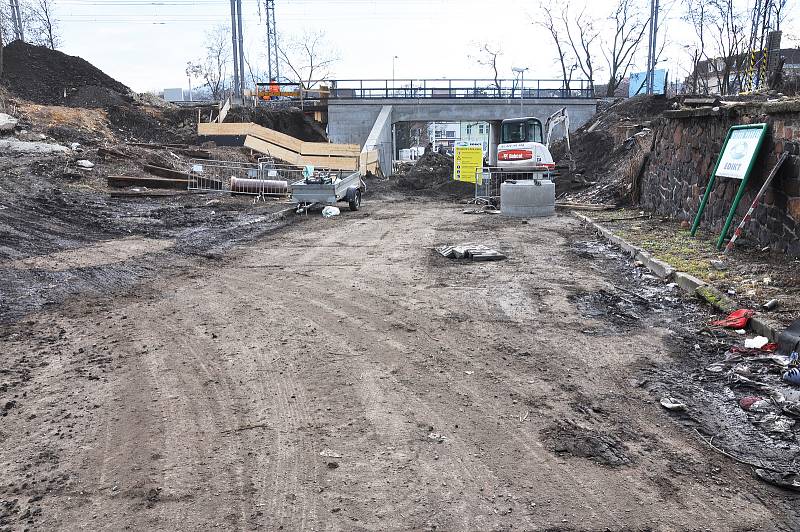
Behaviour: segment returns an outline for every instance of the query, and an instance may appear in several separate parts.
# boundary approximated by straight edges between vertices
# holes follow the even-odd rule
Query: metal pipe
[[[288,193],[288,182],[280,180],[272,180],[250,179],[231,177],[230,184],[231,192],[246,193],[283,194]]]

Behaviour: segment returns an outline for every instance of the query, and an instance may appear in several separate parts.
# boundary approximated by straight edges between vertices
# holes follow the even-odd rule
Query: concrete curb
[[[686,294],[700,298],[718,310],[724,313],[729,313],[740,307],[737,302],[702,280],[689,274],[675,270],[672,266],[654,257],[646,251],[627,242],[608,228],[604,227],[587,216],[572,210],[573,215],[586,224],[590,226],[600,235],[610,242],[618,246],[633,259],[641,262],[652,273],[666,282],[675,282]],[[755,334],[767,337],[774,342],[783,326],[757,314],[750,320],[749,327]]]

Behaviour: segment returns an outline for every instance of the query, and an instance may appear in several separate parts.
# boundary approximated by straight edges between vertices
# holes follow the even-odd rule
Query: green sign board
[[[721,248],[729,230],[738,206],[745,191],[752,170],[765,137],[768,125],[764,123],[733,126],[729,130],[713,171],[691,230],[691,236],[695,235],[714,185],[716,177],[722,177],[740,180],[741,182],[722,231],[717,242],[717,248]]]

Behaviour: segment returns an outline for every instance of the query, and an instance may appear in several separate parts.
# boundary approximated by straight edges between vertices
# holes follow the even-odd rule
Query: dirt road
[[[168,265],[169,252],[160,245],[152,253],[166,255],[160,272],[130,293],[79,298],[0,327],[0,413],[0,529],[179,530],[233,529],[238,530],[790,530],[798,516],[786,513],[787,494],[753,480],[748,470],[715,453],[665,412],[642,386],[642,375],[679,353],[681,329],[706,316],[670,295],[655,281],[636,279],[629,266],[595,252],[600,245],[572,218],[563,216],[526,223],[489,216],[466,216],[457,205],[373,201],[362,211],[326,221],[316,214],[220,257]],[[504,262],[456,264],[433,253],[433,245],[473,240],[497,247],[511,257]]]

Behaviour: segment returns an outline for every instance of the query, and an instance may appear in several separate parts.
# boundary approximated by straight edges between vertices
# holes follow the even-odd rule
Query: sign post
[[[729,130],[702,200],[690,234],[694,237],[700,224],[701,219],[717,177],[725,177],[741,181],[737,194],[734,200],[722,231],[717,242],[717,248],[721,249],[741,200],[760,149],[763,143],[768,125],[764,123],[746,125],[732,126]]]

